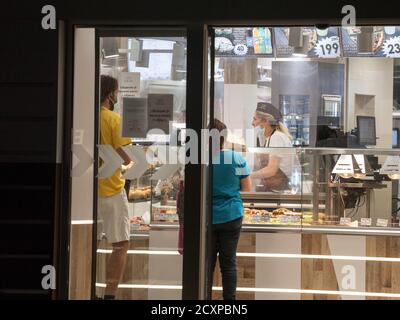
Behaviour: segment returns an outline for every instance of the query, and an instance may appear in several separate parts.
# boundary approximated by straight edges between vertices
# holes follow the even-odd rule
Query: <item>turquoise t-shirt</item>
[[[219,154],[219,165],[213,160],[213,224],[220,224],[235,220],[243,216],[243,204],[240,195],[240,180],[250,175],[250,169],[242,155],[232,150],[222,150]],[[218,160],[218,156],[217,154],[216,160]]]

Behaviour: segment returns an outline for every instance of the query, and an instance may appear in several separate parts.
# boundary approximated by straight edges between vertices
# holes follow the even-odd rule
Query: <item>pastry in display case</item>
[[[136,187],[132,188],[131,186],[129,193],[129,200],[134,200],[132,201],[139,200],[150,200],[151,195],[152,191],[151,192],[151,187]]]
[[[285,208],[280,207],[272,210],[261,209],[257,207],[257,204],[250,204],[251,208],[246,206],[244,209],[244,224],[251,224],[274,225],[293,225],[300,224],[301,222],[302,213]]]
[[[183,179],[183,170],[179,170],[170,177],[166,179],[152,182],[153,187],[155,196],[152,200],[151,208],[152,218],[152,222],[173,223],[178,223],[179,219],[177,214],[176,199],[179,188],[180,181]]]
[[[129,189],[128,198],[129,202],[150,201],[153,196],[155,196],[154,191],[151,185],[151,177],[158,169],[162,165],[158,158],[155,157],[152,163],[149,164],[146,172],[138,179],[131,180]],[[145,153],[147,149],[147,146],[143,146]]]

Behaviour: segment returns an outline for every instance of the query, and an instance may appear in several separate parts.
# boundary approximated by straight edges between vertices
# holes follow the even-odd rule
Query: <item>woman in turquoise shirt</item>
[[[226,137],[226,125],[215,118],[211,129],[217,129],[220,133],[220,147],[217,153],[213,157],[213,190],[212,243],[210,279],[209,296],[211,299],[211,291],[213,275],[218,253],[223,285],[223,296],[224,300],[235,300],[237,281],[236,254],[242,223],[243,212],[244,212],[242,200],[240,196],[240,191],[251,191],[251,187],[250,170],[244,158],[238,153],[232,150],[223,148]]]

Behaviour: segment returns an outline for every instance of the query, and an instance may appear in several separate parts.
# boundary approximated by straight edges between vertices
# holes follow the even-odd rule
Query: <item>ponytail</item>
[[[283,133],[291,140],[293,140],[293,138],[288,129],[283,123],[279,121],[279,124],[276,126],[278,131],[279,131]]]
[[[281,121],[278,121],[270,114],[257,111],[256,110],[256,115],[264,120],[269,122],[270,124],[274,129],[279,131],[286,135],[289,139],[289,140],[293,140],[293,138],[288,129]]]

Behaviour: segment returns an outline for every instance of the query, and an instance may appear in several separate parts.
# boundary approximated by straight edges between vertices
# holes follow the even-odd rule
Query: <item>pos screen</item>
[[[394,148],[398,148],[399,146],[399,129],[397,128],[393,128],[392,131],[392,147]]]
[[[368,146],[368,145],[372,146],[376,145],[376,130],[375,117],[363,116],[357,116],[357,120],[358,134],[359,144],[362,145]]]

